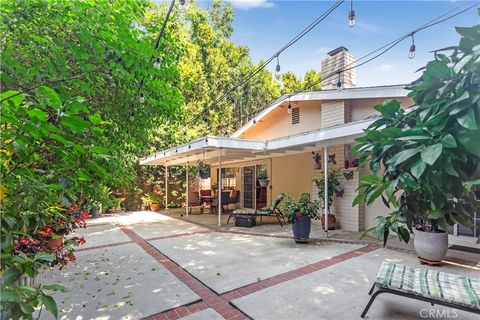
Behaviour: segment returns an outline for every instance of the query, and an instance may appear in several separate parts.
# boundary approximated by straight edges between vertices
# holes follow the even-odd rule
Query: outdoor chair
[[[208,190],[201,190],[199,191],[200,195],[200,200],[205,208],[206,203],[208,206],[209,204],[209,212],[211,213],[212,210],[211,205],[214,199],[212,196],[212,194],[211,190],[207,189]]]
[[[229,195],[229,202],[226,206],[228,212],[228,208],[230,204],[234,205],[235,204],[238,202],[240,194],[240,191],[236,190],[232,190]]]
[[[227,211],[226,208],[230,202],[230,191],[222,191],[221,194],[221,199],[222,213],[226,212]],[[210,213],[216,214],[216,209],[218,206],[218,198],[216,198],[214,199],[216,200],[211,203],[211,207],[212,209]]]
[[[235,219],[237,215],[251,215],[260,216],[261,220],[263,216],[275,216],[282,227],[285,222],[283,214],[279,208],[280,203],[281,203],[285,196],[285,194],[281,192],[274,200],[271,206],[266,207],[259,209],[254,209],[242,208],[234,210],[227,220],[227,225],[232,217]],[[280,221],[283,220],[283,224],[282,221]]]
[[[194,207],[200,209],[200,214],[203,214],[204,208],[204,204],[201,200],[198,192],[194,192],[189,194],[188,204],[189,208],[189,214],[192,214],[192,210]]]
[[[372,296],[360,317],[364,318],[376,297],[382,293],[388,293],[431,303],[432,306],[436,304],[475,313],[480,315],[480,278],[467,277],[423,268],[411,268],[403,265],[384,261],[372,287],[368,294]],[[375,286],[378,289],[374,292]]]

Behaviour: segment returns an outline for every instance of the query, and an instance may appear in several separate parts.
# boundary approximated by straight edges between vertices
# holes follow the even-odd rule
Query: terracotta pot
[[[63,233],[62,235],[57,235],[57,237],[55,238],[50,239],[46,244],[45,246],[49,249],[54,250],[63,245],[64,237]]]
[[[336,216],[332,214],[328,214],[328,230],[335,230],[336,226]],[[321,223],[324,228],[325,225],[325,216],[323,213],[321,216]]]
[[[414,247],[420,261],[429,263],[430,264],[439,264],[443,259],[446,255],[448,248],[448,235],[445,231],[437,232],[427,232],[415,229],[413,229],[414,237]]]
[[[159,204],[157,203],[152,203],[150,206],[151,211],[158,211],[160,208]]]

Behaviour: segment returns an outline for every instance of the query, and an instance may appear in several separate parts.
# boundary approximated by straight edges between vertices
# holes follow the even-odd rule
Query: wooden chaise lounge
[[[390,262],[384,262],[369,293],[372,297],[361,315],[364,318],[376,297],[382,293],[388,293],[431,303],[432,306],[436,304],[475,313],[480,315],[480,278],[467,277],[423,268],[412,268],[403,265]]]

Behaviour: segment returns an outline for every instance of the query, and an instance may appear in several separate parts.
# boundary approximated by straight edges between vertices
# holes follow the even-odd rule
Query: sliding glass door
[[[246,166],[248,167],[243,167],[243,207],[248,208],[255,208],[255,195],[256,187],[255,170],[255,166]]]

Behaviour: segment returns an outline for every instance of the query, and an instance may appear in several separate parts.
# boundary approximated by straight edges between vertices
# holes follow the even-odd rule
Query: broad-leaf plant
[[[461,35],[460,45],[439,50],[435,54],[435,59],[427,64],[421,77],[410,86],[411,91],[409,95],[415,102],[414,106],[405,111],[397,100],[388,100],[374,108],[381,114],[380,118],[369,126],[352,151],[360,153],[360,162],[369,166],[372,174],[362,177],[359,188],[359,193],[353,204],[363,203],[370,205],[379,198],[393,211],[386,216],[377,216],[377,225],[365,232],[384,239],[384,245],[391,231],[397,234],[401,241],[408,242],[413,228],[430,232],[448,231],[449,227],[455,224],[472,226],[474,214],[479,209],[478,200],[475,200],[475,189],[480,183],[480,24],[472,27],[456,27],[457,32]],[[451,52],[447,55],[440,52]]]

